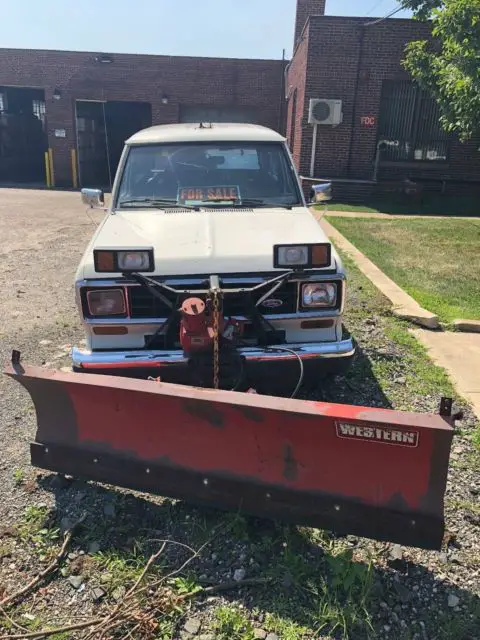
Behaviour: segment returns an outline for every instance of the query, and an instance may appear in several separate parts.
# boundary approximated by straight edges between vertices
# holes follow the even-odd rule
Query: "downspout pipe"
[[[353,107],[350,137],[350,141],[347,168],[347,173],[348,177],[351,177],[351,168],[353,156],[353,151],[355,135],[355,128],[357,120],[358,110],[357,102],[360,82],[360,75],[362,66],[364,49],[365,33],[365,25],[359,25],[359,42],[357,64],[353,98]]]
[[[285,57],[286,53],[285,49],[283,49],[282,58],[282,67],[281,88],[280,95],[279,114],[278,129],[279,133],[284,134],[285,132],[285,104],[286,100],[285,96],[286,92],[286,77],[287,71],[289,64],[286,65],[286,61]]]

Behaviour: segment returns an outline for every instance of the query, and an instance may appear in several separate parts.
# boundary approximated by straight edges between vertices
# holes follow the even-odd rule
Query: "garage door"
[[[79,176],[81,186],[105,188],[111,186],[124,146],[124,141],[137,131],[152,125],[151,104],[139,102],[110,101],[106,102],[77,100],[76,105],[77,143],[78,154]]]
[[[209,107],[185,106],[180,108],[180,122],[184,123],[205,122],[244,123],[258,123],[258,119],[256,109],[247,107]]]
[[[45,184],[45,152],[48,148],[46,129],[46,104],[43,90],[20,87],[0,87],[0,182],[6,184],[13,183],[37,184],[41,185]]]

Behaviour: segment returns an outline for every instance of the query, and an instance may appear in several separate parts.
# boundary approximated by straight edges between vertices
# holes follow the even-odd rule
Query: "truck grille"
[[[168,316],[170,312],[169,308],[160,300],[154,297],[145,287],[140,286],[128,287],[130,313],[131,317],[136,319],[145,318],[163,318]],[[266,315],[278,315],[295,313],[297,309],[297,282],[288,282],[281,285],[268,299],[275,302],[269,306],[262,303],[259,307],[259,311]],[[244,316],[247,312],[247,293],[228,293],[228,285],[224,285],[224,296],[223,311],[225,316]],[[163,296],[179,306],[186,295],[179,295],[177,300],[175,294],[162,289]],[[268,290],[268,286],[253,293],[252,297],[256,301],[262,297]],[[187,288],[193,291],[197,289],[206,289],[205,285],[191,285],[187,283],[182,288]],[[243,285],[235,283],[231,288],[252,288],[252,283]],[[199,297],[205,299],[205,294],[200,294]]]

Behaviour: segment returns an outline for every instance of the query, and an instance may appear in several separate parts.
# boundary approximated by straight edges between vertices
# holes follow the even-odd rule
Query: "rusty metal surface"
[[[79,473],[87,478],[158,493],[192,499],[231,508],[244,501],[247,512],[276,517],[370,537],[438,549],[443,535],[443,503],[453,429],[448,419],[435,415],[408,413],[346,405],[301,401],[164,384],[125,378],[59,372],[25,366],[21,369],[6,371],[30,392],[37,410],[38,431],[32,461],[43,468],[69,473]],[[279,498],[275,503],[265,499],[266,492]]]
[[[448,421],[439,415],[397,411],[386,409],[312,401],[298,400],[251,394],[236,393],[168,384],[158,384],[152,385],[150,381],[131,378],[119,378],[115,376],[98,376],[86,373],[81,374],[37,367],[22,364],[18,372],[10,365],[3,371],[6,375],[16,379],[27,387],[29,379],[39,379],[54,382],[122,391],[138,391],[150,395],[157,395],[181,398],[194,399],[239,407],[258,407],[262,409],[273,409],[307,415],[333,415],[340,417],[379,422],[395,425],[415,426],[423,428],[443,429],[449,432],[453,430]]]
[[[392,507],[377,508],[340,496],[333,496],[316,492],[302,492],[225,475],[221,477],[170,466],[168,459],[158,464],[145,464],[110,454],[96,455],[60,446],[48,446],[31,443],[31,463],[40,468],[126,488],[184,500],[193,503],[265,518],[277,519],[299,525],[328,529],[339,535],[351,534],[400,544],[428,549],[439,549],[443,538],[443,519],[428,515],[403,513]]]

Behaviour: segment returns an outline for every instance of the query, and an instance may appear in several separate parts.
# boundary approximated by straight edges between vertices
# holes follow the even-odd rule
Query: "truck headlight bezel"
[[[300,308],[306,311],[310,311],[318,309],[334,309],[338,307],[340,290],[339,287],[339,283],[335,282],[319,281],[315,282],[302,283],[300,290]],[[315,300],[313,298],[315,288],[322,290],[326,293],[326,298],[323,300],[319,299]],[[310,301],[308,301],[308,297],[310,297]]]
[[[325,268],[331,265],[332,257],[332,248],[329,242],[324,243],[306,244],[302,243],[274,245],[274,257],[273,255],[274,268],[289,268],[297,270],[320,268]],[[295,258],[295,252],[299,258]]]
[[[117,287],[103,287],[101,288],[95,288],[87,289],[85,297],[88,314],[90,318],[112,318],[116,317],[121,318],[127,317],[127,302],[125,288]],[[104,298],[103,303],[106,306],[108,297],[115,302],[110,308],[99,309],[98,305],[103,304],[94,298]]]
[[[132,273],[136,272],[149,273],[155,271],[154,252],[152,247],[147,248],[143,247],[114,249],[106,248],[97,248],[93,250],[95,271],[99,273]],[[133,257],[135,255],[140,256],[142,261],[141,265],[133,266],[125,266],[125,259],[129,256]]]

